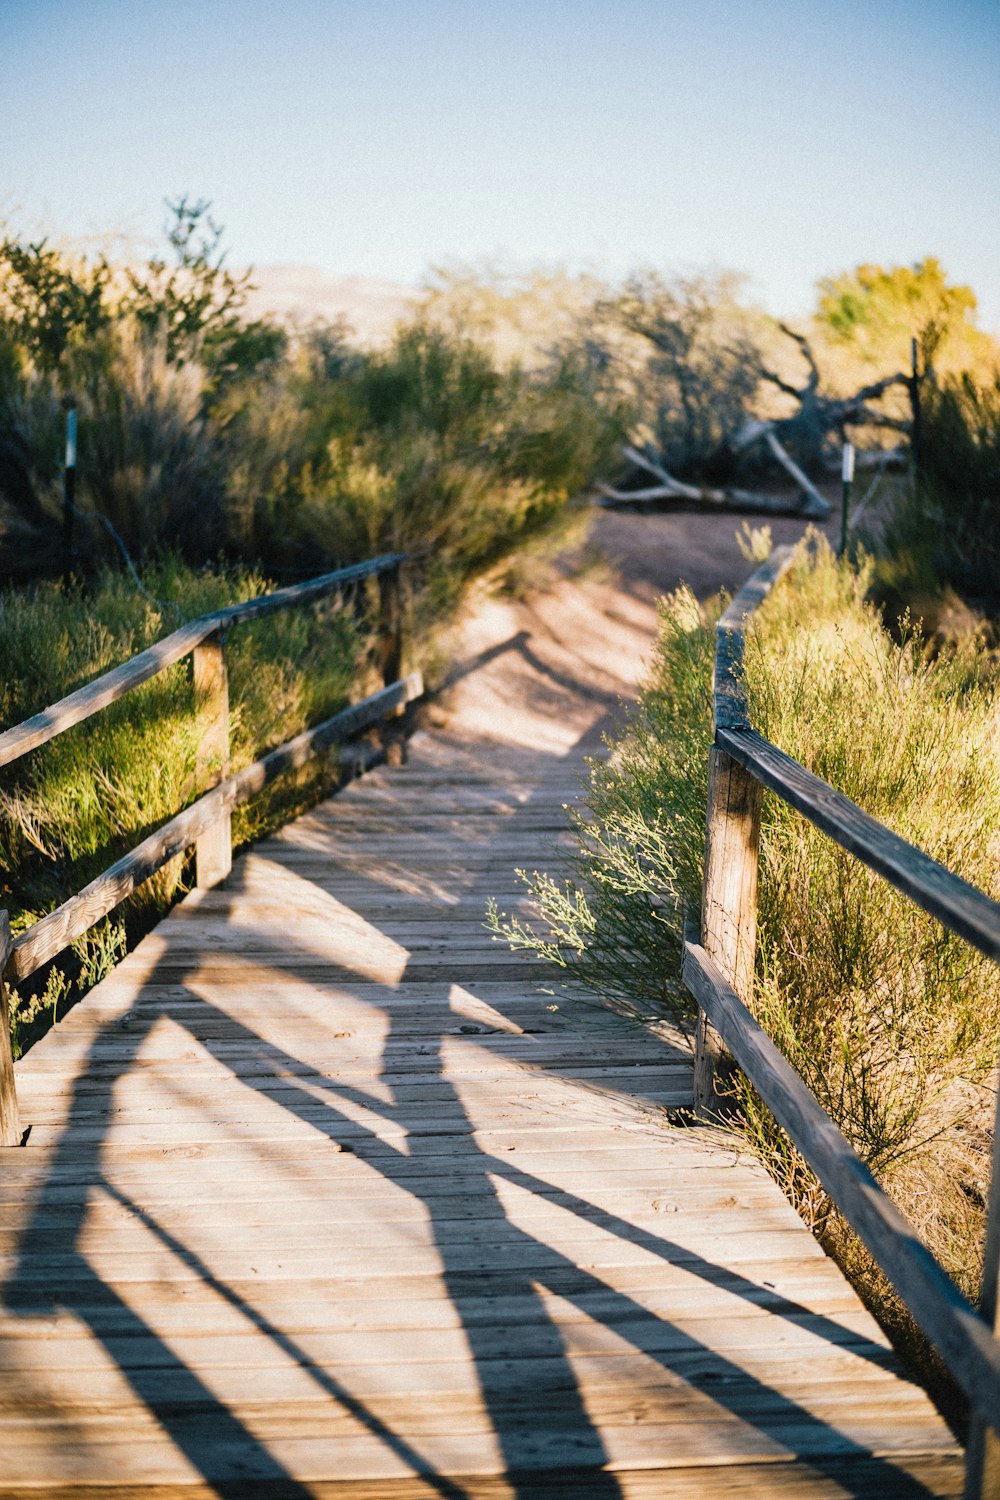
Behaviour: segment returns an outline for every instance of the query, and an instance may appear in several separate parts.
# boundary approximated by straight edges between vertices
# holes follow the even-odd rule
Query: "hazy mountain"
[[[258,289],[249,296],[247,311],[252,318],[269,314],[284,322],[300,324],[315,320],[332,321],[342,318],[350,325],[359,341],[366,344],[380,344],[388,341],[396,324],[409,310],[417,294],[413,287],[388,280],[359,275],[333,277],[314,267],[302,265],[263,265],[253,267],[252,280]]]

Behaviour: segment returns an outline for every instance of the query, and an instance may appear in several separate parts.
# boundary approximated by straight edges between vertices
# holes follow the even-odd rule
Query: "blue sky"
[[[747,273],[756,296],[775,312],[807,311],[817,278],[865,260],[900,263],[933,254],[979,294],[984,325],[1000,333],[1000,6],[997,0],[845,0],[820,6],[805,0],[622,0],[613,6],[604,0],[367,0],[0,0],[0,213],[19,229],[70,237],[114,231],[155,238],[164,218],[163,198],[185,192],[212,200],[236,264],[305,263],[330,272],[417,281],[430,263],[495,258],[521,263],[565,263],[615,276],[641,264],[672,271],[721,265]]]

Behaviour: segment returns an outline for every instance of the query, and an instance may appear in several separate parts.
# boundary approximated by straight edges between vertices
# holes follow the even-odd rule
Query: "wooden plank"
[[[365,580],[397,569],[408,560],[407,555],[399,553],[385,553],[360,563],[340,568],[314,578],[220,609],[212,617],[221,628],[226,629],[254,620],[276,611],[309,603],[341,590],[347,585]]]
[[[230,725],[228,675],[223,637],[217,635],[202,642],[193,652],[193,682],[200,735],[196,759],[196,775],[198,790],[203,793],[228,778],[230,755]],[[199,888],[210,888],[225,879],[230,873],[232,862],[231,813],[227,808],[196,841],[196,883]]]
[[[66,730],[82,722],[180,660],[219,627],[213,617],[206,616],[188,623],[131,659],[71,693],[39,713],[0,734],[0,766],[6,765],[47,742]]]
[[[685,941],[682,978],[708,1012],[726,1044],[779,1123],[787,1133],[946,1362],[975,1409],[994,1427],[1000,1426],[1000,1344],[959,1291],[792,1068],[740,1000],[703,948]]]
[[[758,567],[733,598],[717,623],[713,678],[713,712],[715,728],[750,728],[743,676],[744,638],[747,618],[756,610],[773,588],[789,570],[795,559],[797,547],[786,546],[776,548],[762,565]]]
[[[12,953],[12,942],[9,915],[6,910],[0,910],[0,1147],[17,1147],[21,1145],[22,1131],[18,1106],[11,1037],[9,1006],[5,974]]]
[[[530,1500],[607,1500],[611,1483],[617,1500],[747,1500],[747,1496],[774,1496],[778,1500],[846,1500],[845,1496],[878,1496],[880,1500],[925,1500],[931,1495],[954,1500],[961,1494],[960,1462],[955,1455],[894,1455],[891,1463],[865,1455],[825,1456],[817,1466],[793,1457],[731,1466],[619,1467],[588,1468],[567,1464],[553,1471],[536,1470],[531,1476]],[[310,1479],[309,1494],[313,1500],[440,1500],[444,1486],[439,1475],[391,1479]],[[466,1500],[516,1500],[515,1484],[523,1497],[525,1479],[477,1473],[455,1473],[447,1480],[455,1494]],[[180,1488],[147,1482],[137,1487],[124,1478],[114,1489],[115,1500],[219,1500],[217,1486],[195,1482]],[[278,1480],[246,1480],[240,1492],[248,1500],[302,1500],[301,1487]],[[45,1500],[96,1500],[92,1487],[61,1483],[45,1488]],[[37,1487],[7,1486],[7,1500],[40,1500]]]
[[[883,825],[842,794],[752,730],[719,729],[716,742],[755,777],[870,868],[880,874],[923,909],[990,958],[1000,960],[1000,904]]]
[[[987,1219],[979,1309],[980,1315],[996,1337],[1000,1331],[1000,1093],[995,1108],[991,1177],[987,1208]],[[993,1500],[1000,1495],[1000,1431],[985,1424],[979,1414],[974,1414],[969,1430],[965,1500]]]
[[[251,798],[282,773],[303,765],[313,754],[359,732],[401,704],[421,696],[423,688],[419,672],[370,696],[291,740],[221,784],[165,824],[81,891],[24,933],[14,942],[13,971],[17,978],[26,977],[85,932],[168,861],[196,841],[228,811]]]

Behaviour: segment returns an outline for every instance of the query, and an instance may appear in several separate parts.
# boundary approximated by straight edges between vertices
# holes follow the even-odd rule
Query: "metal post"
[[[913,471],[919,471],[922,453],[922,418],[920,389],[921,377],[919,366],[919,347],[917,337],[912,337],[911,342],[911,377],[908,383],[911,406],[911,455]]]
[[[853,445],[849,442],[845,442],[843,447],[842,462],[842,505],[840,551],[842,557],[847,555],[849,527],[849,515],[851,492],[854,475],[855,463],[855,451]]]
[[[66,433],[64,479],[63,542],[64,550],[64,581],[68,581],[72,567],[77,447],[77,409],[72,405],[66,412]]]

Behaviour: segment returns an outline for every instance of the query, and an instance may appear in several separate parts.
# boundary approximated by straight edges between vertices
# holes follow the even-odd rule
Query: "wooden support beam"
[[[979,1309],[981,1317],[997,1337],[1000,1308],[1000,1093],[998,1093],[996,1108],[983,1273]],[[1000,1495],[1000,1436],[995,1428],[988,1425],[978,1413],[973,1413],[968,1437],[965,1500],[996,1500]]]
[[[727,754],[713,746],[709,755],[708,806],[702,910],[702,939],[704,947],[739,994],[748,999],[752,992],[755,953],[761,788],[757,780]],[[696,1114],[703,1119],[718,1119],[728,1112],[719,1074],[725,1066],[726,1053],[721,1039],[704,1010],[699,1010],[696,1037],[694,1092]]]
[[[0,766],[7,765],[93,715],[180,660],[203,641],[238,624],[249,622],[267,613],[308,603],[368,578],[399,567],[406,559],[402,554],[385,554],[360,564],[352,565],[189,621],[151,647],[75,691],[25,721],[0,734]]]
[[[399,564],[378,574],[379,598],[379,664],[384,685],[388,686],[400,678],[402,666],[402,619],[401,572]]]
[[[878,873],[944,925],[989,957],[1000,962],[1000,904],[867,814],[852,801],[751,729],[733,729],[718,727],[715,742],[753,776],[859,860]]]
[[[206,792],[228,777],[230,753],[230,728],[228,674],[225,656],[224,637],[221,633],[197,646],[193,653],[193,675],[196,709],[200,733],[196,762],[196,779],[199,792]],[[227,808],[221,810],[218,819],[196,842],[196,886],[201,889],[211,888],[225,879],[231,871],[232,859],[231,811]]]
[[[8,911],[0,911],[0,1146],[8,1147],[21,1145],[22,1132],[17,1101],[10,1027],[10,1014],[5,973],[13,948]]]

